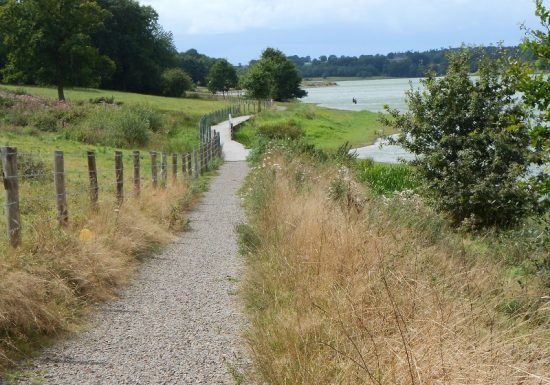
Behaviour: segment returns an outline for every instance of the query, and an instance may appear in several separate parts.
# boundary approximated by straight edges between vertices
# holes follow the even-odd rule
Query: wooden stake
[[[99,190],[97,178],[97,174],[96,157],[94,151],[87,151],[88,170],[90,187],[89,190],[91,204],[94,209],[98,207]]]
[[[123,186],[123,153],[120,151],[115,151],[115,160],[116,192],[116,196],[118,204],[122,203],[124,199]]]
[[[140,181],[141,180],[140,173],[140,152],[138,151],[133,151],[133,177],[134,195],[135,197],[139,197],[141,188]]]
[[[6,209],[7,231],[10,244],[13,247],[18,247],[21,243],[21,225],[19,199],[19,188],[17,172],[17,149],[13,147],[2,147],[0,150],[0,155],[2,162],[2,167],[4,187],[6,192]]]
[[[67,204],[66,195],[64,168],[64,156],[62,151],[54,151],[54,177],[56,197],[57,208],[58,214],[58,221],[61,226],[66,226],[68,223],[68,208]]]
[[[151,164],[152,184],[153,188],[157,188],[158,184],[157,171],[157,156],[156,152],[150,152],[151,162]]]

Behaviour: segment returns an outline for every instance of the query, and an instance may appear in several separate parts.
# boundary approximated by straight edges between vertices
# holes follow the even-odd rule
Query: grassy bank
[[[224,100],[212,100],[185,98],[176,98],[116,91],[87,88],[69,88],[65,90],[65,94],[67,101],[71,103],[84,102],[102,97],[110,98],[114,98],[115,101],[127,104],[146,104],[153,108],[164,111],[177,111],[192,116],[201,116],[207,113],[227,106],[228,102]],[[14,92],[27,94],[52,100],[57,100],[57,89],[52,87],[24,86],[0,85],[1,88]]]
[[[357,112],[328,109],[308,104],[293,103],[284,105],[288,109],[279,112],[271,111],[262,113],[252,122],[239,127],[234,138],[248,147],[253,147],[263,132],[270,131],[270,127],[279,127],[284,126],[293,132],[302,132],[306,141],[322,149],[335,149],[347,142],[355,146],[371,144],[379,136],[386,133],[384,128],[378,121],[378,114],[367,111]]]
[[[184,179],[181,173],[181,157],[179,176],[176,184],[169,178],[167,189],[153,189],[150,180],[151,170],[147,149],[183,154],[198,143],[197,121],[201,112],[213,111],[223,106],[224,102],[160,98],[131,94],[113,94],[122,104],[88,102],[92,94],[113,95],[95,90],[80,90],[67,93],[73,101],[66,104],[36,96],[54,91],[46,88],[32,88],[25,92],[0,90],[0,145],[18,147],[18,169],[23,245],[16,249],[8,247],[5,220],[0,221],[0,357],[0,377],[13,375],[5,371],[33,354],[36,350],[66,334],[82,328],[95,305],[114,296],[132,277],[141,260],[154,254],[187,227],[186,210],[195,203],[208,184],[208,176],[194,180]],[[53,175],[53,150],[64,150],[66,184],[69,215],[69,226],[61,227],[57,224]],[[99,192],[99,206],[90,205],[86,150],[96,152]],[[121,206],[116,202],[114,150],[123,150],[125,200]],[[139,197],[132,196],[133,172],[131,150],[141,149],[141,193]],[[0,205],[4,214],[6,202],[4,194],[0,194]]]
[[[241,247],[248,265],[243,291],[251,326],[247,336],[251,346],[260,383],[287,384],[542,384],[550,382],[550,299],[547,295],[549,281],[543,270],[535,267],[547,257],[548,248],[537,241],[536,234],[520,233],[472,235],[455,232],[414,193],[378,195],[356,180],[348,162],[321,161],[315,152],[280,150],[269,150],[253,170],[243,191],[250,223],[240,227]]]

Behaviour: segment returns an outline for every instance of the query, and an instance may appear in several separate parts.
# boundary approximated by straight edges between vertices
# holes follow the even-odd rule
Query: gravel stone
[[[241,312],[241,304],[235,295],[243,267],[238,257],[235,226],[245,220],[240,201],[236,193],[248,171],[246,162],[230,162],[224,164],[200,203],[189,215],[191,229],[161,254],[145,262],[133,283],[118,299],[102,306],[94,317],[93,326],[87,331],[47,349],[32,365],[28,376],[42,379],[43,384],[70,385],[81,384],[235,384],[229,369],[241,372],[250,365],[241,335],[245,322]],[[20,383],[26,384],[37,383],[27,379]]]

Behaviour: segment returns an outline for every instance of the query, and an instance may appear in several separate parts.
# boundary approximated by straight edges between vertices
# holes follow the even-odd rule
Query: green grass
[[[375,194],[380,195],[391,195],[396,192],[415,189],[419,186],[419,182],[414,175],[411,167],[404,164],[388,164],[376,163],[371,160],[358,160],[356,166],[356,174],[359,181],[368,185]]]
[[[114,97],[115,101],[127,104],[146,104],[153,108],[165,111],[173,111],[182,112],[191,116],[201,116],[209,112],[228,106],[229,102],[225,100],[214,100],[192,99],[167,97],[121,92],[117,91],[86,88],[69,88],[65,90],[65,95],[68,102],[77,102],[88,101],[102,96],[109,97]],[[23,86],[1,85],[0,88],[16,91],[20,90],[32,95],[54,100],[57,99],[57,89],[52,87]]]
[[[66,94],[69,105],[56,104],[56,90],[48,87],[32,87],[0,86],[0,91],[10,91],[19,94],[37,96],[39,100],[22,96],[16,99],[10,94],[0,98],[0,146],[17,142],[25,144],[26,136],[39,137],[43,140],[56,142],[63,147],[63,140],[76,140],[87,144],[138,149],[148,149],[171,152],[186,152],[198,144],[198,122],[201,116],[229,105],[230,101],[175,98],[163,97],[94,89],[68,89]],[[119,106],[89,103],[90,99],[96,100],[101,97],[114,100]]]
[[[367,111],[358,112],[337,110],[324,108],[308,104],[290,103],[284,105],[289,109],[281,112],[270,111],[259,114],[253,122],[240,126],[235,135],[235,139],[248,147],[252,147],[257,137],[258,128],[268,124],[277,124],[286,125],[290,122],[300,127],[305,133],[305,140],[323,150],[335,150],[343,144],[348,142],[355,147],[371,144],[380,135],[390,133],[383,130],[386,128],[378,120],[379,114]]]

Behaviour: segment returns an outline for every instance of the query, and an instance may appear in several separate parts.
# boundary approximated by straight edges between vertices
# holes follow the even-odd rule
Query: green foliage
[[[154,132],[158,132],[163,128],[164,124],[158,112],[147,106],[141,105],[120,108],[116,107],[95,107],[88,112],[86,118],[81,120],[74,128],[66,131],[66,135],[70,138],[79,141],[90,144],[96,144],[114,147],[145,147],[149,142]]]
[[[238,79],[237,74],[235,69],[228,61],[224,59],[220,59],[212,66],[208,74],[207,81],[208,88],[210,92],[215,93],[219,91],[226,92],[238,85]]]
[[[192,78],[194,83],[201,85],[207,85],[207,76],[211,68],[217,60],[200,53],[193,49],[177,54],[177,65],[189,74]]]
[[[414,171],[411,166],[400,164],[388,164],[376,163],[371,160],[359,160],[356,165],[355,169],[358,180],[368,185],[375,194],[388,196],[392,195],[396,192],[401,192],[407,190],[415,190],[418,186],[418,181],[414,175]]]
[[[0,108],[8,108],[13,106],[14,104],[14,102],[12,98],[4,97],[0,96]]]
[[[526,216],[532,213],[538,197],[529,184],[520,180],[526,176],[528,165],[539,158],[539,152],[529,149],[528,111],[515,98],[519,74],[502,61],[483,59],[479,65],[479,80],[473,80],[469,75],[470,52],[465,51],[449,56],[450,64],[447,75],[439,80],[432,72],[422,83],[424,90],[411,90],[407,92],[407,101],[410,112],[404,113],[387,108],[392,118],[382,118],[387,125],[402,130],[398,142],[404,147],[420,157],[412,162],[425,184],[427,193],[438,208],[448,213],[450,218],[455,224],[466,223],[473,227],[493,226],[502,227],[513,226]]]
[[[449,63],[447,57],[449,53],[460,51],[461,48],[444,48],[425,51],[392,52],[386,55],[335,56],[337,55],[323,56],[317,58],[292,56],[288,58],[296,64],[302,77],[309,79],[324,79],[329,82],[352,78],[372,78],[405,77],[409,78],[424,77],[429,70],[433,71],[440,75],[446,74]],[[521,52],[519,47],[506,47],[507,55],[511,55],[526,61],[535,61],[531,52]],[[478,49],[481,54],[496,58],[503,54],[499,46],[487,46]],[[473,56],[469,63],[471,73],[477,72],[479,59]]]
[[[93,46],[90,35],[100,29],[106,19],[110,16],[109,12],[101,8],[95,1],[87,0],[11,0],[0,8],[0,29],[8,54],[8,63],[4,71],[6,81],[18,80],[33,81],[57,86],[59,99],[64,100],[63,87],[77,85],[99,85],[101,74],[111,73],[115,66],[108,57],[100,55],[98,49]]]
[[[116,68],[112,76],[104,77],[100,87],[103,88],[145,93],[161,94],[161,76],[164,70],[176,66],[176,51],[171,33],[164,31],[158,21],[158,14],[151,6],[143,5],[134,0],[97,0],[98,4],[112,15],[104,24],[104,28],[93,33],[93,42],[101,54],[109,57],[116,63]]]
[[[191,77],[186,72],[179,68],[172,68],[163,72],[162,77],[162,91],[165,96],[180,97],[185,96],[185,92],[191,90],[193,87],[193,83]]]
[[[527,105],[539,112],[535,119],[535,123],[531,133],[532,145],[544,154],[541,164],[546,163],[546,168],[550,162],[550,79],[547,74],[529,74],[529,76],[524,76],[519,88],[524,93],[524,100]],[[542,0],[536,0],[536,15],[540,18],[542,30],[527,30],[527,35],[524,41],[523,46],[524,50],[533,52],[537,60],[537,65],[539,69],[550,68],[550,11],[543,4]],[[550,208],[550,174],[547,172],[539,175],[536,182],[538,188],[546,199],[546,209]]]
[[[263,66],[256,64],[251,67],[246,74],[241,80],[241,84],[242,88],[246,89],[248,96],[255,99],[268,99],[271,95],[271,81],[270,76]]]
[[[297,98],[302,98],[308,94],[300,88],[301,78],[295,65],[281,51],[271,48],[267,48],[263,52],[259,61],[250,68],[249,72],[245,76],[242,84],[252,98],[261,99],[272,98],[276,100],[281,101]]]
[[[93,98],[89,99],[89,102],[93,104],[109,104],[122,105],[122,102],[116,102],[114,96],[107,97],[103,96],[99,96],[101,97]]]
[[[284,139],[295,140],[304,137],[304,131],[298,121],[293,119],[287,119],[287,120],[263,123],[258,125],[257,133],[262,137],[270,140],[279,139]]]

